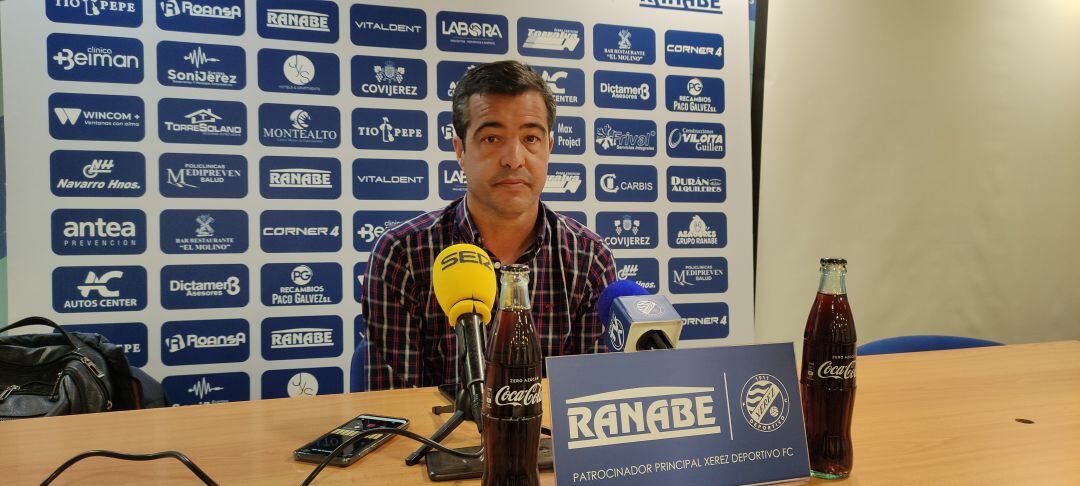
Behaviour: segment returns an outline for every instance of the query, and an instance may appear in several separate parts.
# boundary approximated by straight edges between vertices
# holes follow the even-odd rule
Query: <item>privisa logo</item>
[[[132,84],[141,82],[143,78],[143,45],[138,39],[57,33],[49,35],[47,39],[47,55],[51,61],[48,65],[48,73],[51,78],[58,80],[107,82]]]
[[[314,252],[335,252],[341,249],[341,214],[335,211],[299,210],[269,210],[261,213],[260,222],[261,246],[264,252],[273,253]]]
[[[95,95],[71,93],[53,93],[49,98],[49,133],[54,139],[71,140],[130,141],[139,141],[143,139],[145,130],[144,115],[144,105],[142,99],[134,96],[102,95]]]
[[[142,2],[131,0],[50,0],[45,3],[47,17],[52,21],[69,23],[123,27],[138,27],[142,22]]]
[[[652,74],[644,73],[634,73],[597,70],[594,74],[594,101],[597,107],[646,110],[652,110],[656,107],[655,87],[656,83],[655,78]]]
[[[375,159],[355,159],[352,166],[353,182],[353,194],[356,199],[369,200],[422,200],[428,198],[428,166],[426,162],[421,160]]]
[[[161,84],[167,86],[174,86],[238,90],[246,86],[246,76],[245,72],[246,56],[243,48],[232,46],[163,41],[158,44],[158,79]]]
[[[438,50],[456,52],[471,52],[495,54],[504,54],[508,52],[508,39],[505,33],[509,31],[506,17],[498,15],[479,14],[441,11],[436,16],[436,22],[438,26],[437,41]]]
[[[598,118],[595,122],[595,151],[599,155],[650,157],[656,154],[657,132],[655,123],[649,120],[635,120]]]
[[[146,218],[144,211],[133,209],[57,209],[52,214],[52,247],[55,254],[62,255],[83,255],[140,254],[145,251],[146,240],[145,236]]]
[[[724,65],[724,43],[723,38],[720,34],[669,30],[665,34],[664,48],[665,52],[665,63],[670,66],[710,69],[722,69]]]
[[[163,196],[168,197],[218,198],[243,198],[247,193],[247,162],[243,156],[233,155],[189,154],[181,153],[164,153],[160,158],[159,188]]]
[[[419,151],[427,148],[427,113],[419,110],[400,110],[357,108],[352,111],[353,141],[353,147],[359,149],[390,150],[400,150]]]
[[[62,267],[54,269],[52,273],[52,294],[53,309],[59,313],[88,312],[112,312],[142,310],[146,305],[146,271],[143,267],[131,266],[115,266],[105,267]]]
[[[264,103],[259,107],[260,143],[266,146],[334,148],[339,146],[340,112],[336,107]]]
[[[426,28],[427,20],[425,12],[421,9],[362,4],[355,4],[350,7],[350,32],[352,44],[357,45],[406,49],[424,49],[426,45]]]
[[[523,17],[518,19],[517,30],[517,40],[518,50],[522,55],[553,58],[580,59],[584,58],[584,25],[578,22]]]
[[[725,135],[725,129],[722,124],[714,123],[671,122],[667,123],[667,156],[678,158],[709,158],[716,159],[723,158],[726,152]]]
[[[639,0],[639,7],[676,10],[700,13],[723,14],[723,9],[721,5],[721,0]]]
[[[157,0],[158,10],[157,21],[158,27],[164,30],[229,35],[241,35],[244,31],[244,17],[243,0]]]
[[[50,155],[51,190],[54,195],[64,197],[139,197],[145,192],[145,159],[142,154],[131,152],[57,150]]]
[[[606,62],[640,64],[655,64],[655,34],[653,30],[647,28],[605,24],[595,24],[593,30],[593,53],[596,60]]]
[[[354,56],[351,61],[352,83],[352,91],[355,96],[366,97],[404,99],[421,99],[427,97],[427,65],[425,61],[420,59],[396,58],[372,56]]]
[[[274,92],[331,95],[338,94],[340,87],[340,70],[338,57],[331,53],[270,49],[261,49],[258,54],[258,73],[260,90]]]
[[[574,398],[566,400],[569,429],[568,449],[579,449],[620,444],[719,434],[723,433],[714,411],[715,387],[638,387]]]
[[[726,198],[725,183],[726,177],[724,169],[719,167],[699,167],[669,166],[667,173],[668,179],[668,200],[674,202],[724,202]]]

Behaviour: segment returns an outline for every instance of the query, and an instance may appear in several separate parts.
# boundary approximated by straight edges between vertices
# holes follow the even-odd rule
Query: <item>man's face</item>
[[[470,206],[475,203],[484,205],[491,211],[511,217],[536,208],[546,180],[548,161],[553,142],[549,132],[547,110],[541,95],[534,90],[517,95],[487,94],[472,95],[469,100],[470,121],[465,133],[454,140],[454,147],[460,165],[466,176]]]

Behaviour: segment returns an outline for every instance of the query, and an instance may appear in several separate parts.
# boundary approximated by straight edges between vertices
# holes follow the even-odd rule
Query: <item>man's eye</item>
[[[489,136],[484,137],[483,136],[482,141],[488,143],[494,143],[498,141],[498,137],[493,135],[489,135]]]
[[[536,143],[540,141],[540,137],[539,137],[535,135],[527,135],[525,138],[525,142],[528,143]]]

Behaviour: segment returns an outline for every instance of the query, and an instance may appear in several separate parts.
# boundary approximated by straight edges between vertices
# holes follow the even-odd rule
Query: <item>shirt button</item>
[[[497,261],[493,263],[495,264],[494,265],[495,269],[500,269],[501,267],[501,262]]]

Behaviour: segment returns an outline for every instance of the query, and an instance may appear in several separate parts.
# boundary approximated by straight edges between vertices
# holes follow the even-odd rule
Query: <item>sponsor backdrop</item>
[[[369,250],[385,229],[461,196],[466,182],[452,157],[449,101],[456,80],[475,63],[511,58],[525,60],[549,83],[560,107],[544,201],[593,228],[616,253],[619,275],[670,297],[686,321],[683,344],[750,343],[753,333],[748,4],[745,0],[642,0],[518,2],[339,2],[308,0],[43,0],[0,3],[5,105],[15,116],[6,123],[9,189],[8,222],[19,230],[9,240],[10,316],[51,315],[62,323],[98,331],[126,347],[133,361],[163,381],[173,401],[185,404],[342,392],[359,332],[358,297]]]

